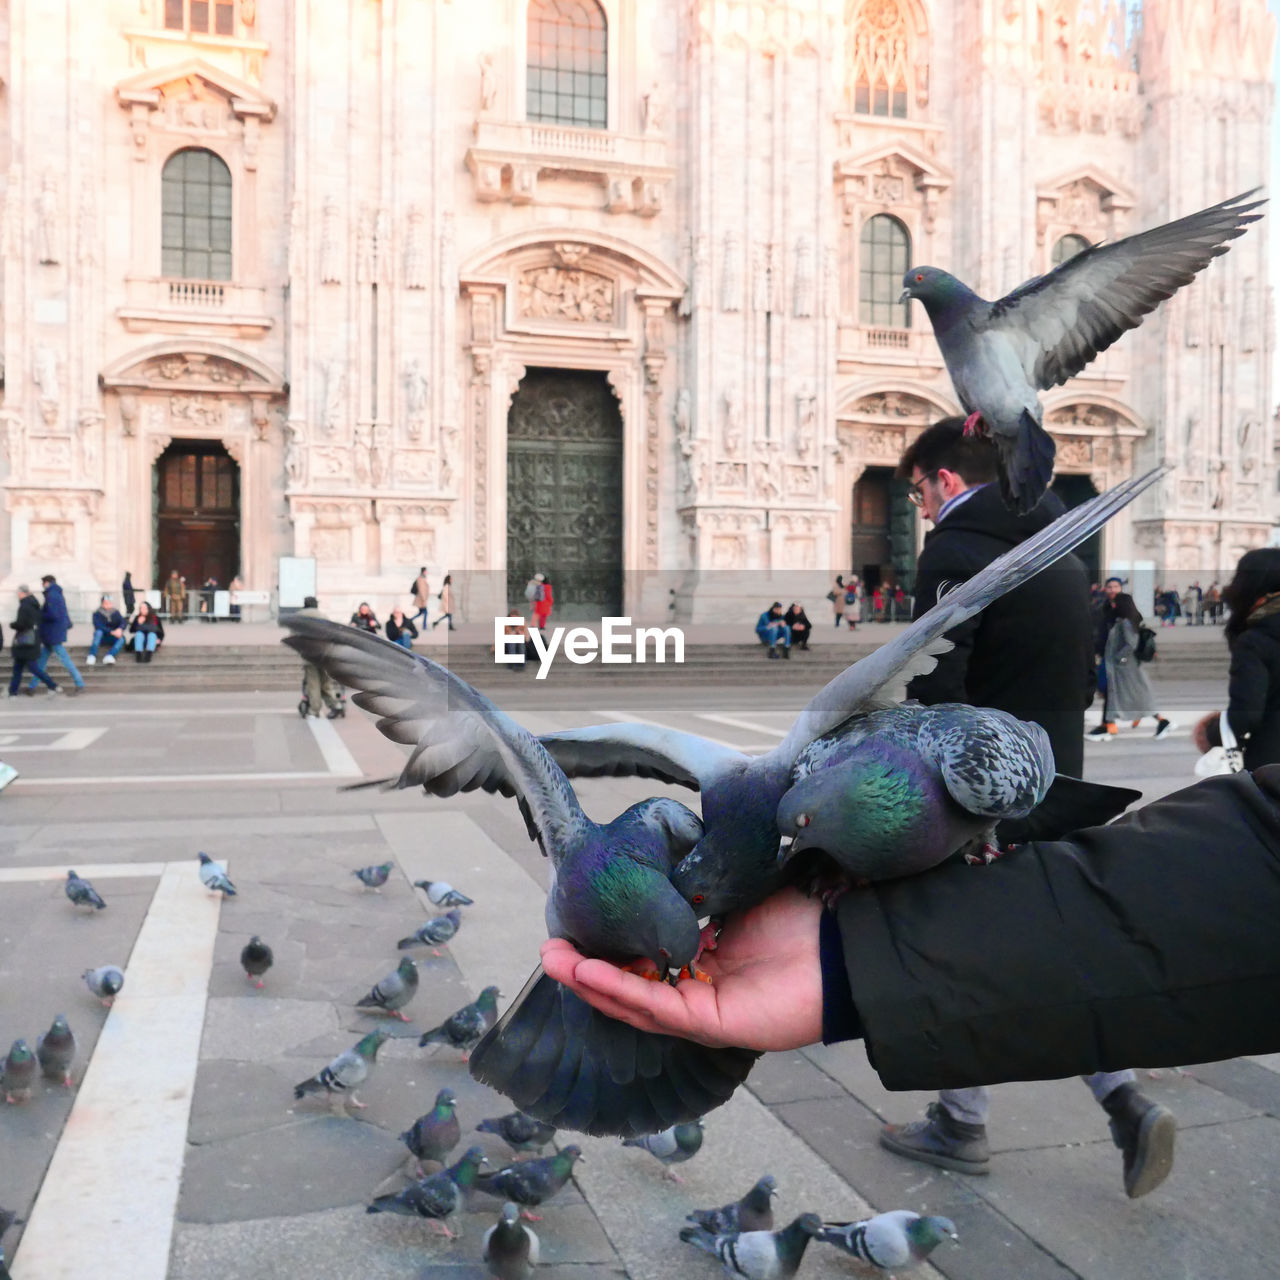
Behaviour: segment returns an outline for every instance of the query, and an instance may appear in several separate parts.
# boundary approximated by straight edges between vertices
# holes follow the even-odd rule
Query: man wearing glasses
[[[1078,558],[1069,555],[947,634],[955,648],[940,658],[935,670],[910,682],[906,694],[925,704],[956,702],[996,708],[1041,725],[1050,737],[1057,772],[1079,777],[1083,769],[1083,715],[1094,694],[1094,648],[1087,573]],[[934,527],[925,538],[917,566],[914,618],[931,608],[943,592],[973,576],[999,556],[1051,523],[1065,508],[1051,490],[1028,515],[1017,516],[1005,506],[996,480],[995,451],[988,444],[964,437],[962,417],[942,419],[923,432],[901,457],[896,475],[911,482],[909,498]],[[1146,1194],[1164,1181],[1172,1167],[1176,1125],[1171,1112],[1139,1094],[1131,1070],[1090,1075],[1084,1079],[1110,1118],[1112,1136],[1123,1155],[1124,1187],[1131,1199]],[[923,1121],[885,1127],[880,1143],[897,1155],[961,1173],[985,1174],[990,1170],[986,1122],[990,1104],[987,1088],[943,1090]]]

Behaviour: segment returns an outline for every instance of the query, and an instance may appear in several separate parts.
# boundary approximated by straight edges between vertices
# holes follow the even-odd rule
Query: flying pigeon
[[[528,1280],[539,1261],[539,1240],[533,1230],[520,1221],[518,1206],[510,1201],[503,1205],[498,1222],[488,1228],[483,1238],[482,1258],[493,1280]]]
[[[236,896],[236,889],[228,877],[225,866],[213,860],[202,851],[199,855],[200,864],[199,871],[200,878],[205,887],[212,892],[221,892],[224,897]]]
[[[444,667],[376,636],[303,614],[283,620],[290,633],[285,643],[352,689],[357,705],[379,716],[379,728],[392,739],[417,744],[397,783],[445,796],[479,785],[517,796],[526,824],[552,865],[545,919],[550,936],[565,937],[586,954],[625,963],[641,961],[666,974],[692,964],[702,944],[696,913],[670,883],[671,868],[702,836],[701,822],[689,809],[667,798],[643,800],[603,826],[587,818],[564,774],[532,735]],[[545,976],[539,968],[473,1057],[472,1076],[504,1093],[523,1111],[561,1127],[628,1136],[652,1132],[702,1114],[729,1097],[759,1055],[739,1049],[713,1049],[671,1037],[650,1035],[605,1017]]]
[[[378,1008],[402,1021],[409,1022],[408,1017],[399,1011],[412,1000],[418,989],[419,977],[415,962],[406,956],[399,963],[397,969],[377,982],[366,996],[357,1001],[356,1008]]]
[[[87,907],[100,910],[105,908],[106,904],[88,880],[78,876],[74,870],[68,870],[65,888],[66,897],[75,905]]]
[[[765,1175],[739,1200],[714,1209],[693,1211],[687,1215],[687,1220],[713,1236],[758,1231],[772,1231],[774,1224],[772,1201],[777,1192],[776,1181],[771,1175]]]
[[[678,1183],[683,1180],[669,1167],[689,1160],[700,1150],[703,1140],[703,1126],[701,1120],[675,1125],[658,1133],[641,1137],[624,1139],[623,1146],[641,1148],[648,1152],[666,1166],[665,1176]]]
[[[823,1223],[816,1239],[834,1245],[875,1271],[892,1272],[912,1269],[922,1263],[944,1239],[958,1240],[954,1223],[946,1217],[921,1215],[911,1210],[896,1210],[878,1214],[869,1219],[847,1223]]]
[[[360,1110],[366,1105],[358,1100],[354,1091],[367,1079],[371,1065],[375,1062],[378,1049],[390,1034],[384,1030],[377,1030],[362,1038],[354,1047],[343,1052],[314,1076],[295,1086],[294,1095],[296,1100],[313,1093],[326,1093],[331,1099],[344,1100],[348,1094],[350,1104]]]
[[[497,1015],[496,1001],[500,993],[497,987],[491,986],[484,989],[475,1001],[454,1012],[442,1024],[424,1033],[419,1040],[420,1047],[442,1044],[461,1050],[465,1062],[471,1051],[496,1021]]]
[[[43,1077],[56,1081],[69,1089],[72,1083],[70,1069],[75,1057],[77,1046],[75,1037],[64,1015],[58,1013],[47,1032],[38,1037],[36,1049],[37,1057]]]
[[[116,966],[109,965],[85,971],[82,976],[92,993],[99,998],[105,1007],[110,1007],[124,984],[124,973]]]
[[[262,977],[272,967],[274,959],[271,947],[262,941],[259,936],[254,935],[242,949],[240,955],[240,965],[245,971],[247,980],[253,981],[256,988],[261,989],[264,985]]]
[[[376,1197],[366,1209],[367,1214],[391,1213],[424,1218],[431,1222],[433,1230],[451,1239],[456,1235],[446,1221],[463,1206],[467,1193],[476,1185],[478,1170],[487,1162],[481,1147],[472,1147],[451,1167],[412,1184],[400,1192]]]
[[[418,880],[414,882],[414,886],[423,890],[432,904],[438,907],[452,908],[473,905],[473,900],[443,881]]]
[[[552,1156],[509,1164],[491,1174],[481,1175],[477,1180],[477,1189],[497,1198],[514,1202],[522,1207],[525,1218],[531,1221],[539,1220],[538,1216],[529,1212],[560,1191],[571,1177],[574,1165],[583,1155],[577,1145],[568,1145]]]
[[[1256,191],[1249,191],[1197,213],[1114,242],[1095,244],[994,302],[985,301],[949,273],[929,266],[913,267],[905,274],[903,300],[916,297],[924,306],[960,402],[969,416],[965,426],[972,431],[980,420],[997,447],[1000,482],[1005,503],[1021,513],[1031,510],[1042,497],[1053,472],[1055,446],[1042,424],[1044,414],[1037,393],[1067,382],[1218,256],[1257,219],[1264,200],[1249,201]]]
[[[451,1089],[443,1088],[438,1092],[433,1109],[419,1118],[409,1130],[398,1136],[418,1161],[421,1175],[423,1161],[443,1162],[446,1155],[460,1142],[461,1132],[456,1113],[456,1098]]]
[[[821,849],[857,882],[870,882],[924,871],[965,848],[971,858],[995,856],[995,826],[1000,819],[1025,817],[1045,798],[1054,775],[1052,751],[1044,728],[995,709],[944,703],[926,707],[914,704],[870,712],[835,734],[815,740],[799,755],[793,770],[793,783],[778,805],[777,826],[782,835],[781,863],[805,849]]]
[[[399,949],[404,950],[418,946],[431,946],[435,956],[439,956],[438,945],[446,943],[454,937],[460,925],[461,917],[457,910],[450,910],[443,915],[435,917],[427,921],[411,936],[401,939],[397,944]]]
[[[381,886],[385,885],[394,866],[391,861],[377,866],[366,866],[351,873],[360,880],[363,885],[375,891],[380,891]]]
[[[6,1103],[12,1104],[29,1100],[35,1080],[37,1061],[26,1041],[20,1038],[14,1041],[6,1058],[0,1065],[0,1080],[3,1084]]]
[[[539,1152],[556,1134],[555,1127],[527,1115],[520,1110],[500,1117],[483,1119],[476,1127],[477,1131],[498,1135],[513,1152]]]
[[[783,1230],[774,1232],[762,1230],[742,1233],[713,1234],[700,1226],[686,1226],[679,1231],[680,1239],[716,1257],[721,1262],[725,1275],[743,1280],[785,1280],[796,1275],[809,1242],[818,1235],[823,1226],[817,1214],[807,1213],[797,1218]]]

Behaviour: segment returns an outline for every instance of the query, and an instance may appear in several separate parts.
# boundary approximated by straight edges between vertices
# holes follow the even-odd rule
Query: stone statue
[[[373,484],[380,487],[390,476],[392,451],[391,444],[391,424],[380,422],[373,426],[373,440],[370,456],[370,466]]]
[[[320,277],[322,283],[340,283],[342,274],[343,241],[341,233],[341,211],[331,196],[326,202],[322,215],[322,233],[320,255]]]
[[[52,347],[45,345],[39,345],[34,352],[33,379],[40,393],[39,400],[42,417],[50,425],[56,422],[60,399],[56,354]]]
[[[287,482],[291,486],[301,485],[304,480],[305,458],[305,425],[301,419],[291,418],[287,421],[288,439],[286,446],[284,462]]]
[[[816,443],[816,397],[810,384],[806,383],[802,385],[797,397],[797,423],[795,445],[797,455],[803,459],[807,459],[813,450]]]
[[[422,369],[419,358],[415,356],[409,363],[405,371],[406,405],[408,419],[411,425],[420,428],[428,413],[429,407],[429,379]]]
[[[483,116],[491,113],[495,107],[498,90],[497,80],[495,75],[492,54],[486,53],[479,58],[480,76],[480,111]]]
[[[742,253],[741,242],[736,231],[729,229],[724,236],[721,290],[721,309],[726,312],[737,312],[741,310],[742,302]]]
[[[665,103],[660,83],[655,81],[641,97],[640,112],[642,132],[647,135],[662,134],[665,116]]]
[[[5,428],[4,445],[6,458],[8,465],[9,478],[21,477],[25,471],[25,431],[24,424],[20,416],[11,413],[5,416]]]
[[[132,394],[124,394],[119,397],[119,411],[122,433],[126,437],[133,437],[136,433],[137,424],[139,415],[139,405],[137,396]]]
[[[36,198],[36,241],[38,262],[45,264],[55,264],[60,261],[57,249],[57,228],[59,208],[59,195],[56,173],[48,169],[43,176],[41,189]]]
[[[346,376],[343,360],[336,356],[330,360],[326,369],[325,382],[324,427],[330,435],[335,434],[341,425],[345,407],[345,386]]]
[[[80,418],[80,439],[84,479],[92,480],[97,476],[98,456],[97,437],[98,421],[94,415]]]
[[[372,427],[368,422],[356,422],[354,429],[354,435],[352,449],[352,471],[357,484],[369,485],[371,477]]]
[[[724,429],[723,436],[725,453],[731,456],[736,456],[742,447],[743,435],[743,413],[741,400],[736,388],[731,386],[724,391]]]

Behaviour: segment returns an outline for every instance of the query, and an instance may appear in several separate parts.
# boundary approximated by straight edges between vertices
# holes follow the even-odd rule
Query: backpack
[[[1156,634],[1154,630],[1141,624],[1138,628],[1138,637],[1134,652],[1136,661],[1143,664],[1151,662],[1156,657]]]

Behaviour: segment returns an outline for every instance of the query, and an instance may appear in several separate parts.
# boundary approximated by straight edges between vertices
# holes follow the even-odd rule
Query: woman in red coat
[[[554,604],[552,583],[541,573],[536,573],[533,580],[539,584],[540,592],[533,602],[533,625],[540,630],[545,629]]]

